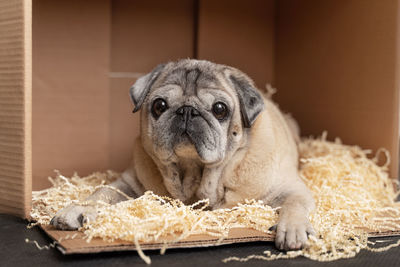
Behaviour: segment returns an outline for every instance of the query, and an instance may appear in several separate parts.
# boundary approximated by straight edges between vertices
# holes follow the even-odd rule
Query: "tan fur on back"
[[[297,169],[297,148],[290,131],[281,113],[270,100],[265,99],[266,108],[260,115],[253,126],[250,136],[248,145],[244,151],[241,151],[234,156],[230,165],[224,173],[223,182],[227,188],[225,199],[226,204],[223,206],[232,207],[237,203],[242,202],[246,199],[261,199],[267,201],[272,199],[277,196],[273,193],[275,186],[281,186],[278,180],[282,180],[282,177],[288,178],[297,176],[292,171]]]

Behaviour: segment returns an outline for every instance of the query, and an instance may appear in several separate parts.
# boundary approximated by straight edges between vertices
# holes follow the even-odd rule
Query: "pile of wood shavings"
[[[32,209],[30,215],[33,221],[35,221],[34,225],[40,224],[43,225],[48,225],[57,211],[71,204],[77,204],[81,202],[97,190],[97,188],[110,183],[114,181],[118,178],[119,174],[112,171],[108,171],[104,173],[97,172],[85,177],[79,177],[76,173],[70,178],[63,176],[60,172],[56,170],[56,177],[54,178],[49,177],[52,187],[44,190],[32,192]]]
[[[312,214],[310,219],[317,233],[316,237],[310,236],[308,247],[302,250],[285,253],[273,254],[269,251],[265,251],[263,255],[253,255],[243,258],[231,257],[223,260],[224,262],[233,261],[247,261],[251,259],[271,260],[283,258],[292,258],[301,256],[320,261],[330,261],[338,259],[354,257],[362,249],[378,252],[400,245],[400,241],[378,249],[367,246],[375,243],[368,241],[368,232],[400,231],[400,202],[394,202],[400,192],[395,190],[394,180],[389,178],[387,169],[390,160],[387,151],[379,150],[374,158],[368,158],[370,150],[363,150],[357,146],[344,146],[338,138],[333,142],[327,142],[325,132],[320,139],[304,139],[299,143],[300,161],[300,176],[312,192],[317,206],[316,211]],[[378,158],[382,152],[387,160],[383,166],[377,166]]]
[[[245,258],[228,257],[224,262],[235,260],[242,261],[253,259],[271,260],[281,258],[293,258],[299,256],[304,256],[314,260],[325,261],[353,257],[362,249],[380,251],[386,248],[377,249],[369,248],[368,231],[380,232],[400,229],[400,202],[394,202],[399,193],[394,190],[393,181],[388,177],[387,168],[389,160],[387,153],[382,150],[387,158],[387,163],[382,166],[377,165],[377,157],[371,159],[367,157],[370,152],[355,146],[342,145],[340,141],[327,142],[325,133],[320,139],[305,139],[299,144],[300,156],[300,175],[312,192],[316,201],[317,208],[310,218],[318,235],[309,238],[309,246],[302,250],[276,254],[267,251],[262,255],[251,255]],[[206,211],[207,201],[201,201],[191,206],[186,206],[179,201],[157,196],[149,192],[140,198],[119,203],[113,206],[99,203],[99,215],[95,222],[90,222],[81,229],[86,234],[88,241],[95,237],[99,237],[109,241],[119,239],[135,243],[142,258],[149,264],[150,259],[141,252],[139,243],[156,241],[164,237],[172,237],[171,242],[177,242],[192,234],[209,234],[222,238],[226,237],[230,229],[236,227],[248,227],[262,231],[266,231],[278,221],[277,211],[257,201],[250,201],[228,210]],[[71,203],[78,203],[98,188],[112,181],[117,177],[117,173],[109,172],[104,174],[99,173],[83,178],[76,176],[67,178],[58,173],[52,182],[54,186],[46,190],[33,193],[33,207],[31,215],[33,219],[42,224],[48,224],[57,210]],[[391,244],[386,249],[395,246]]]

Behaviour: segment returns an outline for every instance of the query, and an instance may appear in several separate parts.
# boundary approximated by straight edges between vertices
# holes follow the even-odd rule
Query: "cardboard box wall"
[[[50,185],[46,178],[56,169],[69,176],[75,171],[82,175],[98,170],[114,169],[120,171],[129,163],[134,136],[138,133],[138,116],[131,113],[132,108],[128,95],[128,89],[135,80],[161,62],[189,57],[209,60],[237,67],[250,75],[261,90],[268,82],[279,89],[275,99],[283,110],[291,112],[301,125],[303,135],[317,135],[327,129],[331,137],[339,136],[346,143],[374,149],[385,146],[392,154],[391,177],[397,177],[399,125],[400,7],[399,0],[333,0],[321,1],[313,0],[245,1],[179,0],[159,1],[131,0],[64,1],[32,0],[0,0],[0,212],[28,216],[30,209],[31,190],[43,189]]]

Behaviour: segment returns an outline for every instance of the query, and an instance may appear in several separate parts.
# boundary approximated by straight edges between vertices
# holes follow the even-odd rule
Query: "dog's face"
[[[180,158],[197,159],[206,164],[217,164],[223,160],[228,152],[237,148],[242,140],[244,128],[250,128],[258,115],[262,111],[264,103],[260,94],[254,86],[252,82],[247,76],[236,69],[206,61],[192,60],[183,60],[176,62],[159,65],[150,73],[137,80],[130,90],[132,100],[135,105],[134,112],[142,109],[141,120],[141,136],[145,149],[163,162],[174,161]]]

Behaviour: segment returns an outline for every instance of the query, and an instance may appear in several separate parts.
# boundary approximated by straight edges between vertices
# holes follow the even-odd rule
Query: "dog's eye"
[[[151,111],[153,116],[157,119],[163,113],[168,109],[168,106],[165,100],[160,98],[158,98],[153,102]]]
[[[212,108],[212,111],[214,115],[218,120],[222,120],[227,117],[228,113],[228,109],[226,105],[227,104],[225,104],[221,102],[218,102],[214,104]]]

